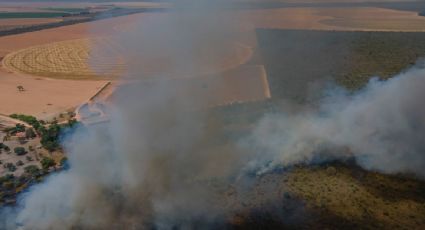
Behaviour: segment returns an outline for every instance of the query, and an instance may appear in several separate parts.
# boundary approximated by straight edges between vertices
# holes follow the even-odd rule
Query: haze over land
[[[176,5],[160,12],[149,12],[1,37],[0,46],[4,59],[0,74],[0,112],[8,114],[16,112],[29,114],[44,118],[73,107],[87,112],[78,117],[84,123],[60,138],[70,167],[44,178],[42,182],[31,187],[19,197],[17,204],[3,208],[0,213],[0,229],[232,229],[293,227],[311,229],[328,227],[332,229],[367,227],[384,229],[402,227],[419,229],[425,226],[424,167],[425,110],[421,98],[425,98],[425,67],[422,60],[424,51],[422,44],[406,45],[405,41],[420,42],[425,28],[425,19],[416,12],[374,7],[314,7],[228,8],[227,2],[171,1]],[[107,76],[103,75],[115,62],[126,67]],[[83,69],[96,73],[79,78]],[[379,69],[387,64],[382,56],[391,58],[389,68]],[[17,85],[25,86],[25,91],[17,90]],[[80,47],[74,53],[72,47]]]

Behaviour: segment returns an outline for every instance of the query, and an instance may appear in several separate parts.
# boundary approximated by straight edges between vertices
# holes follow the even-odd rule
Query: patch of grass
[[[365,86],[371,77],[377,77],[387,79],[412,66],[419,59],[425,56],[425,33],[419,32],[354,32],[332,31],[286,30],[279,30],[259,29],[257,33],[260,53],[264,60],[271,90],[271,94],[274,99],[290,99],[298,102],[302,102],[315,97],[314,93],[319,92],[327,82],[332,81],[350,90],[357,90]]]
[[[425,226],[425,223],[417,223],[417,219],[425,219],[425,199],[424,192],[425,186],[424,182],[415,179],[398,176],[386,175],[374,172],[369,172],[354,166],[338,165],[328,166],[309,166],[296,168],[288,174],[287,188],[294,195],[306,201],[310,207],[327,212],[351,222],[361,223],[364,228],[373,228],[377,223],[386,229],[393,229],[400,225],[404,226],[409,229],[420,229]],[[337,171],[334,173],[329,173],[329,167]]]

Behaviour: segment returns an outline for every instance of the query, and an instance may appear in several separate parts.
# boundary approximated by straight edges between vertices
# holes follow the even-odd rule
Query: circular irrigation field
[[[119,61],[117,47],[108,39],[97,38],[95,39],[83,39],[66,41],[31,47],[8,54],[3,60],[3,66],[12,71],[33,75],[52,78],[69,79],[94,79],[98,78],[103,79],[117,76],[125,67],[124,63]],[[93,52],[92,45],[95,42],[103,48],[101,52]]]
[[[122,74],[132,66],[131,72],[147,77],[171,74],[174,77],[188,77],[193,74],[200,75],[208,74],[222,71],[233,68],[248,61],[252,55],[252,48],[239,44],[229,44],[229,48],[223,49],[223,52],[214,55],[204,55],[210,53],[207,46],[205,52],[196,60],[192,60],[190,64],[194,65],[198,68],[190,68],[192,72],[174,72],[172,67],[168,67],[168,64],[174,62],[172,55],[166,55],[161,59],[151,55],[136,54],[136,57],[125,54],[125,49],[119,45],[119,43],[111,39],[105,38],[94,38],[92,39],[84,39],[64,41],[31,47],[8,54],[3,60],[3,66],[11,71],[44,77],[52,78],[78,80],[112,79]],[[124,59],[127,56],[131,57],[129,63]],[[133,69],[135,65],[138,69]]]

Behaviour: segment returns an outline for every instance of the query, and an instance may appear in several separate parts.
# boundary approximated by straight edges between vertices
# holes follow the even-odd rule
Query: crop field
[[[99,37],[91,39],[81,39],[59,42],[31,47],[8,54],[3,60],[3,66],[12,71],[32,75],[52,78],[63,79],[83,80],[88,79],[113,79],[118,75],[122,75],[127,66],[126,61],[135,61],[133,60],[125,60],[123,53],[124,49],[120,46],[118,41],[104,37]],[[239,44],[229,44],[229,48],[218,51],[216,55],[208,56],[207,60],[201,60],[194,71],[196,76],[211,74],[231,69],[247,62],[252,57],[252,51],[250,47]],[[160,76],[181,77],[196,77],[185,72],[173,72],[172,62],[166,54],[159,60],[149,55],[141,55],[138,60],[140,70],[137,71],[138,76],[141,74],[145,77]],[[204,47],[208,52],[210,47]]]
[[[10,70],[27,74],[53,78],[66,79],[87,79],[100,78],[104,79],[113,77],[123,69],[123,65],[115,57],[117,56],[116,47],[107,39],[98,38],[93,40],[83,39],[60,42],[44,45],[36,46],[21,50],[6,56],[3,61],[3,65]],[[94,52],[91,47],[92,42],[101,43],[105,49],[100,52]]]

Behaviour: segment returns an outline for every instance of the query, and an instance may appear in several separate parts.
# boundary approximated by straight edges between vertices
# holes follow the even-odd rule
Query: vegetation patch
[[[0,19],[19,18],[50,18],[63,17],[68,15],[68,13],[60,12],[3,12],[1,13],[0,14]]]
[[[421,57],[425,57],[425,33],[417,32],[413,33],[397,32],[350,32],[328,31],[288,30],[277,30],[259,29],[257,33],[259,49],[264,60],[273,99],[291,99],[302,102],[315,97],[314,93],[325,86],[327,82],[334,82],[350,90],[357,90],[363,87],[373,76],[382,79],[387,79],[414,65]]]

